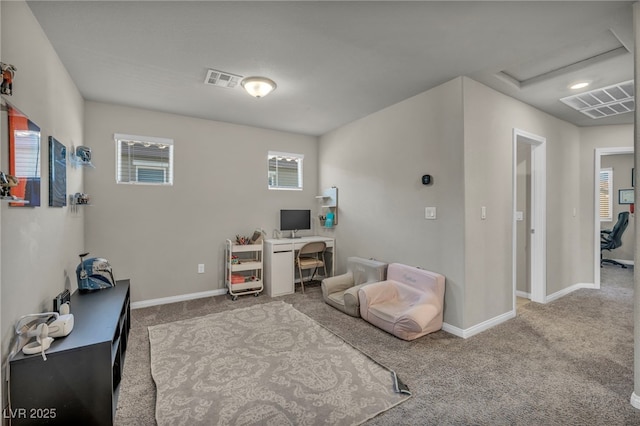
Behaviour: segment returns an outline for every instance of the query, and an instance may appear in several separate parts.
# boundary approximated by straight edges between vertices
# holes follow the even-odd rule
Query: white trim
[[[640,396],[639,396],[634,392],[633,392],[630,399],[630,402],[633,407],[637,409],[640,409]]]
[[[181,295],[162,298],[152,299],[141,301],[131,303],[131,309],[136,309],[178,302],[196,299],[216,296],[223,295],[227,293],[227,289],[217,289],[208,291]]]
[[[594,182],[593,180],[594,194],[593,204],[594,218],[593,245],[594,255],[593,259],[594,277],[594,288],[600,289],[601,280],[600,267],[600,235],[601,223],[599,219],[599,172],[601,168],[601,157],[604,155],[629,154],[634,154],[634,147],[612,147],[608,148],[595,148],[594,171]]]
[[[532,181],[531,198],[533,208],[531,212],[531,228],[536,231],[531,235],[530,268],[531,291],[530,300],[539,303],[545,303],[546,289],[546,261],[547,257],[546,248],[546,138],[513,127],[512,154],[512,275],[512,295],[513,311],[516,311],[517,273],[517,222],[516,218],[517,204],[517,149],[519,138],[523,138],[522,142],[532,145],[531,158]]]
[[[592,283],[578,283],[563,289],[559,291],[547,296],[545,302],[546,303],[556,300],[574,291],[581,289],[599,289]]]
[[[443,325],[442,330],[454,335],[464,338],[468,338],[502,323],[510,319],[515,318],[516,315],[515,310],[513,310],[473,326],[467,329],[461,329],[455,326],[445,323]]]
[[[515,307],[513,310],[500,315],[473,326],[467,329],[462,329],[444,322],[441,330],[462,338],[468,338],[509,320],[516,317]],[[591,283],[579,283],[552,294],[546,297],[545,303],[558,299],[576,290],[584,288],[589,289],[593,289],[596,287]],[[529,298],[528,293],[517,291],[518,296]]]
[[[523,291],[516,290],[516,296],[519,297],[525,298],[527,299],[531,299],[531,294]]]

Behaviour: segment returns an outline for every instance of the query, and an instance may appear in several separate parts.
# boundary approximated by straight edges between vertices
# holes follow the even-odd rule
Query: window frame
[[[303,190],[303,172],[304,154],[275,151],[268,151],[267,158],[267,186],[269,190],[301,191]],[[289,159],[297,162],[297,187],[289,186],[283,186],[276,184],[272,184],[272,177],[275,176],[277,180],[279,175],[277,170],[274,172],[270,170],[270,163],[273,157],[281,157],[281,159]],[[276,158],[276,169],[278,161]]]
[[[173,186],[174,176],[174,143],[173,139],[115,133],[114,138],[116,145],[116,171],[115,175],[117,184],[128,185]],[[158,158],[157,161],[132,157],[131,166],[134,171],[134,179],[127,181],[122,181],[122,147],[131,142],[135,144],[140,144],[147,147],[151,145],[164,146],[168,149],[168,158]],[[157,182],[139,181],[139,168],[150,169],[159,169],[164,171],[164,178],[163,182]]]

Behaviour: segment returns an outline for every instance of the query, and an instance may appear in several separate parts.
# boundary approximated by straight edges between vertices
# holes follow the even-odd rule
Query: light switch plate
[[[203,264],[198,264],[198,273],[201,274],[205,272],[205,265]]]
[[[436,207],[425,207],[425,219],[433,220],[436,219]]]
[[[523,221],[524,219],[524,212],[522,211],[516,211],[516,221]]]

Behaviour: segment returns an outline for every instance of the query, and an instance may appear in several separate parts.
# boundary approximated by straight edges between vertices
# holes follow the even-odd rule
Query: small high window
[[[173,185],[173,140],[161,138],[131,135],[115,134],[117,158],[116,165],[116,183],[123,184]]]
[[[268,153],[268,189],[291,190],[303,190],[303,160],[305,155],[270,151]]]

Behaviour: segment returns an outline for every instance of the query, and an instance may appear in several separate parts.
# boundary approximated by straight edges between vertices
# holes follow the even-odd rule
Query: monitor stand
[[[290,236],[291,239],[302,238],[300,237],[295,235],[298,230],[292,230],[291,233],[291,238]]]

